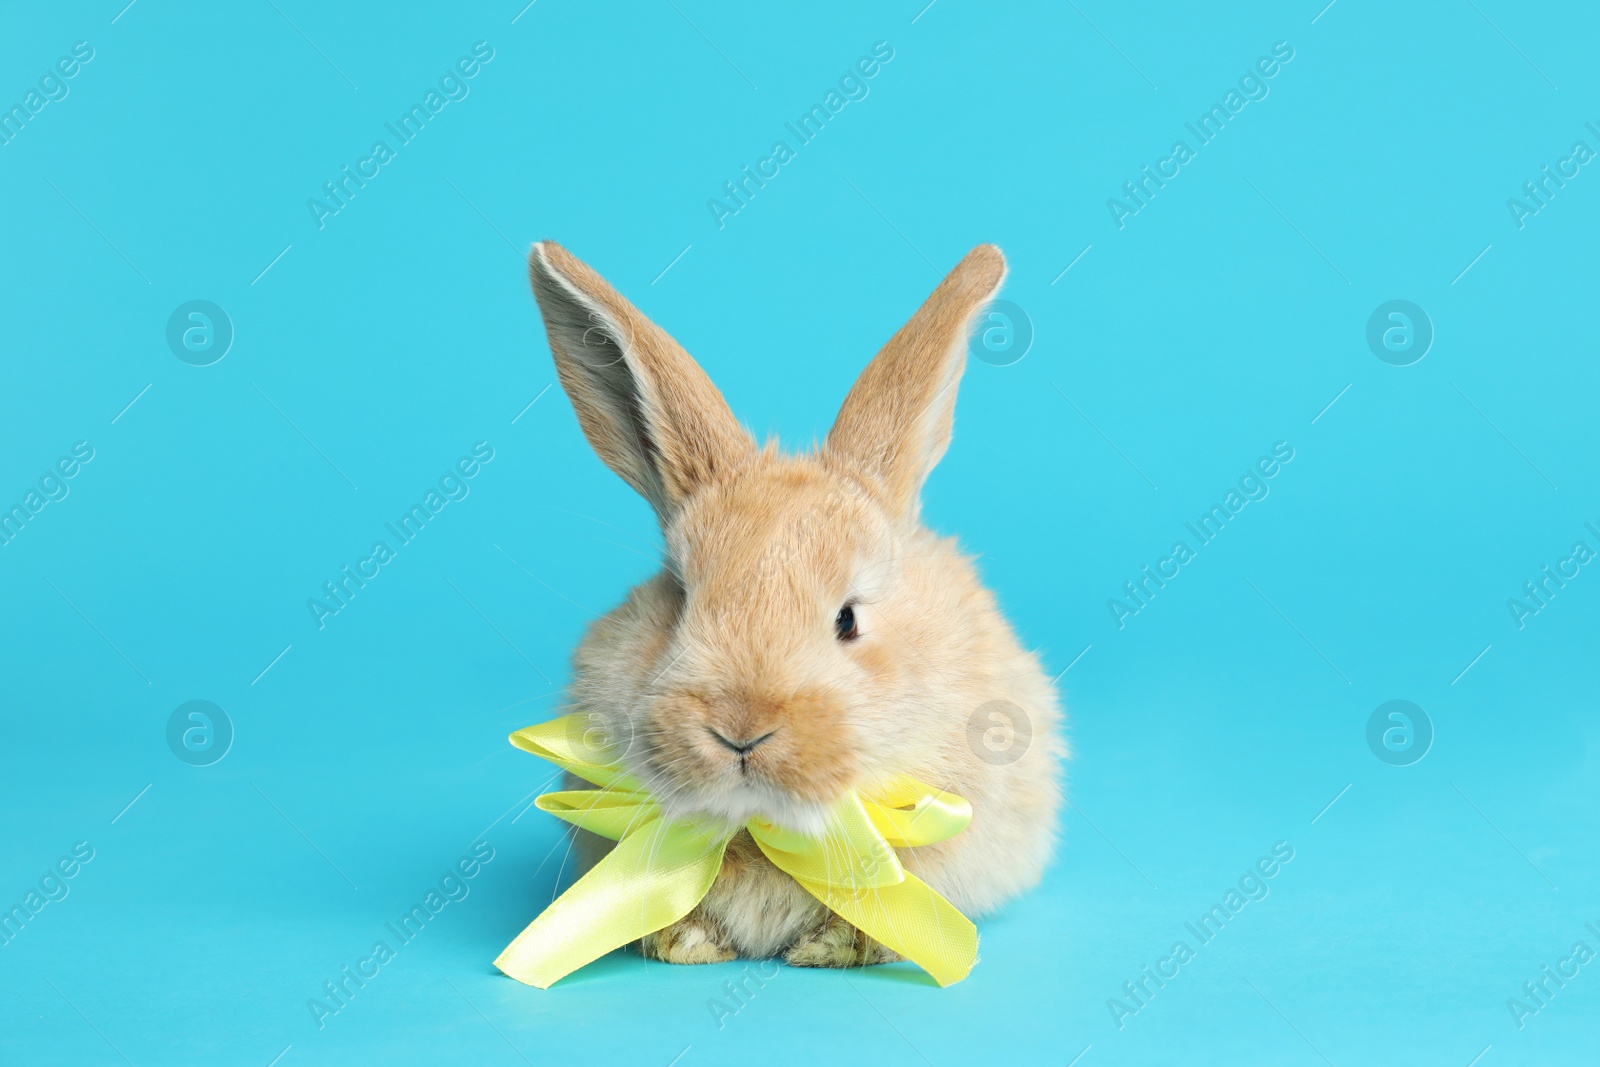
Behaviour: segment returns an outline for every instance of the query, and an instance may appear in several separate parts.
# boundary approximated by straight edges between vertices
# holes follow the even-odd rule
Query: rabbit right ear
[[[754,454],[754,445],[706,374],[677,343],[607,284],[597,273],[552,241],[535,243],[529,259],[531,285],[544,319],[559,378],[572,402],[585,435],[600,458],[651,503],[664,526],[696,489]]]
[[[937,287],[911,319],[879,351],[847,395],[827,440],[826,448],[878,483],[893,514],[915,520],[921,486],[951,440],[956,392],[964,366],[968,339],[986,305],[994,298],[1005,276],[1005,258],[993,245],[981,245],[971,250]]]

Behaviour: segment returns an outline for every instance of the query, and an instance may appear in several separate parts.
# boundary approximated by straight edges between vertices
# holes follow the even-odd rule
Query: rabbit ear
[[[607,284],[597,273],[552,241],[534,244],[529,261],[532,288],[543,316],[559,378],[572,402],[585,435],[600,458],[650,502],[664,525],[696,489],[753,453],[755,446],[701,368],[677,343]]]
[[[843,403],[825,448],[875,480],[885,493],[887,503],[898,516],[915,519],[922,483],[948,447],[952,431],[955,398],[971,330],[983,309],[996,294],[1005,275],[1005,259],[997,247],[982,244],[968,253],[940,284],[913,317],[886,344],[861,375]]]

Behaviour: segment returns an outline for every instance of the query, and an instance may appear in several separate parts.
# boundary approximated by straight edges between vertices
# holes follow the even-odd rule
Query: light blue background
[[[883,3],[579,5],[562,0],[420,6],[99,2],[14,8],[0,18],[0,101],[8,107],[80,39],[96,56],[0,153],[4,222],[0,501],[8,507],[80,439],[96,456],[0,555],[1,903],[9,907],[79,840],[96,855],[0,954],[0,1061],[22,1064],[612,1063],[845,1062],[1233,1063],[1542,1064],[1594,1050],[1600,963],[1591,963],[1519,1031],[1505,1002],[1600,924],[1596,698],[1600,571],[1588,566],[1519,631],[1505,603],[1599,524],[1594,263],[1600,175],[1591,163],[1519,230],[1505,202],[1600,124],[1593,7],[1480,0],[1205,5]],[[741,967],[673,968],[619,953],[545,993],[500,977],[489,962],[556,890],[563,845],[552,819],[518,814],[547,771],[503,738],[553,712],[581,629],[651,571],[658,538],[648,508],[590,454],[561,391],[554,376],[521,258],[543,236],[567,243],[694,352],[754,431],[809,445],[868,358],[973,243],[999,243],[1037,340],[1014,367],[969,364],[953,448],[927,488],[926,520],[963,538],[1026,640],[1061,677],[1075,748],[1063,847],[1042,888],[982,924],[983,960],[968,981],[941,992],[904,965],[848,974],[784,969],[720,1029],[707,1003]],[[469,490],[319,632],[305,604],[480,439],[496,450]],[[495,851],[470,888],[319,1031],[306,1005],[480,837]],[[1197,559],[1119,631],[1106,604],[1280,440],[1296,457]],[[321,231],[305,204],[481,39],[495,58]],[[1295,860],[1122,1029],[1106,1005],[1279,840]],[[1105,204],[1281,40],[1295,58],[1121,231]],[[722,230],[705,204],[881,40],[895,58]],[[1367,315],[1396,297],[1425,307],[1437,336],[1421,363],[1391,367],[1366,348]],[[167,316],[191,298],[225,307],[237,336],[220,363],[194,368],[166,348]],[[167,749],[167,716],[192,698],[223,706],[237,733],[226,759],[197,769]],[[1389,767],[1366,746],[1367,716],[1390,698],[1417,702],[1437,733],[1421,763]]]

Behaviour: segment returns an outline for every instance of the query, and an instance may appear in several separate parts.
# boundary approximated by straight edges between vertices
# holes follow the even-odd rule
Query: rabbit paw
[[[736,954],[720,927],[713,921],[698,913],[692,913],[675,923],[643,938],[639,946],[643,956],[671,963],[688,964],[721,963],[733,960]]]
[[[801,937],[784,954],[785,962],[795,966],[844,968],[899,961],[902,957],[856,928],[836,914],[830,913],[822,924]]]

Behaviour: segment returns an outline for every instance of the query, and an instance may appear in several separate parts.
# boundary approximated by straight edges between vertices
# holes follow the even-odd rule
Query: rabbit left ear
[[[948,274],[913,317],[883,347],[849,392],[827,439],[826,450],[848,462],[879,485],[893,514],[914,521],[923,482],[946,450],[952,434],[955,399],[970,335],[981,313],[998,292],[1006,271],[1004,256],[994,245],[978,245]]]
[[[543,316],[560,381],[571,399],[585,435],[600,458],[651,503],[664,527],[694,490],[716,478],[751,455],[755,447],[703,370],[666,332],[654,324],[591,269],[553,241],[534,244],[529,261],[531,284]]]

